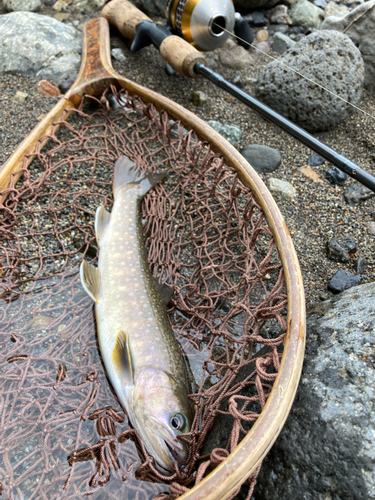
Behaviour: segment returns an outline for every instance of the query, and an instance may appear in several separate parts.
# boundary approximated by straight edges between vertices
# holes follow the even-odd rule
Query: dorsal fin
[[[127,335],[122,329],[117,336],[116,343],[112,354],[112,358],[116,371],[120,378],[122,382],[126,385],[133,385],[133,368],[131,354],[129,348]]]
[[[95,223],[95,229],[96,239],[99,246],[100,246],[100,240],[103,236],[108,225],[110,220],[110,213],[105,209],[104,205],[102,205],[97,208],[96,212]]]
[[[96,302],[98,301],[100,286],[101,279],[100,270],[96,267],[87,263],[85,260],[83,260],[80,267],[80,274],[81,282],[85,290],[92,299]]]
[[[166,173],[152,172],[144,172],[133,162],[128,157],[122,156],[117,161],[115,166],[113,189],[115,197],[116,195],[116,191],[123,186],[127,184],[138,184],[141,189],[141,197],[145,194],[161,180],[166,176]]]

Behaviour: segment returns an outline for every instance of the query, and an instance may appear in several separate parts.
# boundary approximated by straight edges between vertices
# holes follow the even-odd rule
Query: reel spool
[[[190,43],[199,50],[208,51],[214,50],[222,46],[229,37],[235,26],[235,12],[232,0],[169,0],[166,9],[166,16],[168,24],[172,27],[173,31]]]

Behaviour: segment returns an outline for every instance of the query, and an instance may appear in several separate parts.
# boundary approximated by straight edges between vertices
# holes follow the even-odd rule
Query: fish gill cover
[[[187,132],[180,123],[171,123],[167,114],[111,88],[99,100],[88,96],[77,110],[73,110],[68,122],[62,116],[60,130],[54,131],[42,153],[38,142],[33,163],[27,168],[26,158],[19,182],[1,193],[0,246],[0,416],[0,493],[13,500],[86,498],[127,499],[174,499],[202,480],[205,474],[224,460],[251,428],[263,409],[278,371],[286,328],[286,293],[282,265],[269,227],[250,190],[242,185],[235,171],[227,166],[221,156],[212,152],[208,143],[201,142],[193,131]],[[110,212],[113,201],[112,188],[114,162],[122,155],[129,156],[141,169],[167,171],[166,178],[146,195],[142,205],[148,258],[153,275],[160,281],[175,284],[175,295],[168,309],[169,317],[186,359],[192,388],[191,400],[196,410],[191,432],[183,436],[190,449],[188,462],[169,476],[162,474],[129,424],[105,376],[98,349],[92,302],[81,286],[78,270],[83,258],[94,263],[97,256],[94,228],[95,208],[103,203]],[[259,468],[247,482],[245,497],[250,498]]]

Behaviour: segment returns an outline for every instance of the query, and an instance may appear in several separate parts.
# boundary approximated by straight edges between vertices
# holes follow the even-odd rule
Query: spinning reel
[[[235,12],[232,0],[169,0],[166,7],[167,26],[156,25],[151,26],[149,21],[139,21],[131,49],[134,52],[151,43],[158,46],[163,39],[171,34],[179,36],[201,51],[209,51],[214,50],[222,46],[233,31],[240,39],[239,44],[247,48],[254,38],[251,28],[241,15]]]

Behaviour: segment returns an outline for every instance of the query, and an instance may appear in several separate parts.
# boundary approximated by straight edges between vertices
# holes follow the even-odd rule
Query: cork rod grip
[[[197,61],[207,65],[205,57],[196,49],[186,41],[177,36],[171,35],[164,39],[160,46],[160,53],[164,60],[170,64],[177,72],[186,77],[192,77],[194,78],[199,76],[194,71],[194,67]],[[101,15],[109,21],[112,25],[116,26],[122,35],[130,40],[134,39],[136,27],[139,22],[144,20],[151,21],[145,14],[127,0],[112,0],[102,10]]]
[[[132,40],[134,38],[136,27],[139,22],[144,20],[151,21],[149,17],[127,0],[112,0],[101,10],[101,16],[107,19],[109,23],[115,26],[125,38]]]
[[[159,49],[160,53],[164,60],[168,62],[172,67],[174,69],[182,75],[186,77],[191,77],[195,78],[200,76],[194,72],[194,67],[196,63],[200,62],[207,65],[206,60],[202,53],[201,53],[186,41],[179,37],[174,35],[171,35],[163,40]]]

